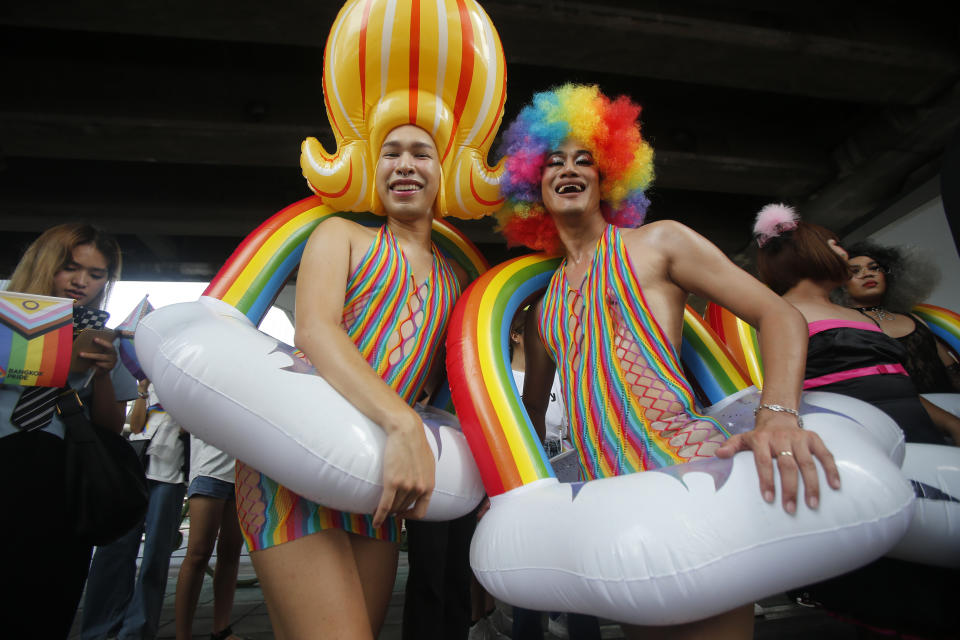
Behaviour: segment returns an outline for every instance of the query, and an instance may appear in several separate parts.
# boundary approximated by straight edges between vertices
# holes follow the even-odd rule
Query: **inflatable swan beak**
[[[143,319],[136,331],[136,351],[166,410],[189,432],[260,471],[302,496],[332,509],[371,514],[376,510],[382,491],[382,462],[386,433],[342,398],[295,349],[258,331],[242,313],[220,300],[204,297],[198,301],[161,307]],[[431,408],[422,411],[426,438],[436,456],[436,482],[425,520],[449,520],[469,513],[481,500],[484,492],[477,468],[454,416]]]

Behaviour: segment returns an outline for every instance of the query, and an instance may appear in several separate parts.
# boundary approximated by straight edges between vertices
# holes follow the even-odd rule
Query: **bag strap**
[[[91,431],[92,425],[83,410],[83,403],[74,389],[68,389],[58,397],[56,405],[57,413],[66,426],[74,440],[90,440],[96,437]]]
[[[183,451],[184,459],[181,467],[184,477],[184,482],[189,485],[190,479],[191,442],[190,434],[186,432],[182,432],[177,436],[183,442]]]

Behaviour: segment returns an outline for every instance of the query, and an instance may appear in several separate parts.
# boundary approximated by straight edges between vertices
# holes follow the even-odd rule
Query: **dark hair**
[[[508,336],[508,350],[510,359],[512,360],[514,349],[514,344],[512,338],[512,333],[519,333],[522,339],[524,334],[526,319],[530,306],[525,306],[518,309],[515,313],[511,321],[510,328],[510,332],[511,336]]]
[[[839,285],[849,279],[849,267],[847,261],[835,252],[828,244],[829,240],[839,241],[838,236],[831,231],[819,225],[800,221],[795,230],[783,232],[780,236],[774,237],[758,250],[757,263],[759,277],[765,283],[778,295],[782,295],[802,280],[807,279],[822,282],[832,282]]]
[[[904,270],[903,257],[900,251],[892,247],[885,247],[868,240],[864,240],[850,246],[847,250],[849,258],[868,257],[876,262],[885,269],[886,279],[888,288],[902,276]]]
[[[920,248],[911,246],[893,247],[880,245],[870,240],[864,240],[848,247],[849,259],[865,256],[875,261],[885,268],[886,289],[881,303],[889,310],[900,313],[909,313],[913,306],[927,299],[940,281],[940,272],[927,253]],[[833,299],[838,303],[847,306],[858,306],[845,290],[839,290]]]

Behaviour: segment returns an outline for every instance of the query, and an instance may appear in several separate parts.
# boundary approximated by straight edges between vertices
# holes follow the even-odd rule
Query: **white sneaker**
[[[511,636],[513,623],[512,615],[512,607],[503,604],[498,601],[494,609],[488,616],[495,630],[508,638]]]
[[[567,613],[561,613],[555,618],[552,614],[548,616],[548,632],[554,636],[563,640],[567,640],[569,637],[569,633],[567,625]]]
[[[485,616],[469,628],[468,640],[509,640],[509,637],[500,633],[495,629],[489,616]]]

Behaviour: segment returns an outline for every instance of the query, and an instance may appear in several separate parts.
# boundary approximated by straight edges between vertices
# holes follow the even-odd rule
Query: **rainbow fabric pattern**
[[[671,441],[673,437],[670,419],[681,414],[685,422],[702,422],[704,427],[729,435],[719,422],[696,412],[692,389],[684,377],[678,355],[648,309],[617,228],[610,224],[598,244],[592,265],[580,290],[571,289],[561,265],[552,279],[543,300],[540,328],[542,339],[557,363],[571,424],[571,431],[586,478],[607,477],[674,465],[688,460]],[[624,365],[634,351],[639,352],[640,360]],[[644,399],[638,398],[634,390],[643,386]],[[576,299],[582,295],[582,312],[578,313]],[[580,321],[571,327],[571,317]]]
[[[362,355],[385,381],[408,403],[412,404],[423,385],[432,363],[432,358],[446,329],[449,314],[460,292],[458,281],[450,265],[435,252],[432,273],[424,283],[415,284],[412,270],[393,235],[384,224],[357,271],[348,280],[344,310],[344,322],[347,333]],[[395,335],[406,336],[392,346],[389,341]],[[416,324],[415,317],[423,315],[422,324]]]
[[[293,271],[298,266],[308,238],[319,223],[331,216],[339,216],[367,226],[381,226],[384,221],[382,217],[367,213],[342,212],[323,204],[319,197],[311,196],[288,206],[275,214],[256,229],[241,243],[208,286],[203,295],[223,300],[243,313],[256,325],[260,323]],[[433,241],[442,254],[464,267],[471,279],[488,268],[487,262],[476,248],[465,236],[449,223],[434,219],[433,224]]]
[[[374,539],[395,541],[399,539],[400,528],[398,518],[387,518],[380,528],[373,528],[371,517],[328,509],[303,498],[250,467],[237,460],[235,471],[235,490],[241,529],[248,549],[252,551],[261,550],[325,530],[340,529],[356,533]]]
[[[753,384],[760,388],[752,374],[747,371],[742,363],[735,355],[733,348],[725,344],[721,336],[688,304],[684,311],[683,340],[681,347],[681,359],[689,374],[689,380],[705,405],[711,405]],[[740,326],[753,331],[750,325],[737,318]],[[757,362],[759,362],[759,351],[757,347]],[[762,369],[760,369],[760,379],[762,383]]]
[[[348,282],[343,310],[343,324],[347,333],[363,356],[391,388],[410,404],[415,400],[425,381],[459,292],[459,283],[451,267],[435,247],[432,272],[423,283],[416,283],[411,268],[392,233],[384,224]],[[397,523],[392,518],[377,530],[372,525],[372,516],[345,513],[325,508],[296,494],[238,461],[236,490],[241,527],[250,549],[257,550],[283,543],[324,529],[339,528],[372,538],[395,540],[398,533]]]
[[[69,373],[73,336],[73,301],[68,299],[4,291],[0,295],[0,383],[24,386],[37,386],[60,387],[64,385]]]
[[[527,484],[555,476],[523,406],[509,366],[509,328],[515,312],[546,288],[561,260],[556,256],[540,253],[515,258],[490,269],[467,288],[455,307],[447,337],[447,368],[452,396],[462,428],[478,466],[488,495],[495,496]],[[747,386],[746,378],[711,331],[703,331],[703,323],[695,313],[687,311],[684,316],[683,362],[690,369],[695,384],[702,389],[741,389]],[[687,343],[687,332],[700,337],[696,342]],[[688,328],[688,324],[695,324],[698,328]]]

